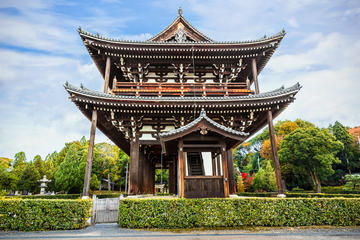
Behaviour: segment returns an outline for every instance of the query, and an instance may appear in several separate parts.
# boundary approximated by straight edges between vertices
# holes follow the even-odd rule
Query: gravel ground
[[[347,239],[360,239],[360,227],[319,227],[285,228],[251,228],[239,230],[183,230],[167,231],[157,230],[153,231],[137,230],[119,228],[117,224],[98,224],[95,226],[91,226],[85,229],[79,230],[55,231],[33,232],[18,232],[14,231],[8,232],[0,232],[0,239],[93,239],[120,239],[124,240],[129,239],[135,240],[136,239],[203,239],[252,239],[256,240],[261,239],[313,239],[317,240],[324,239],[328,240]]]

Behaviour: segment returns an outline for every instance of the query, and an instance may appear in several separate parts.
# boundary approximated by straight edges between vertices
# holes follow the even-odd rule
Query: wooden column
[[[131,138],[130,145],[130,156],[129,183],[129,187],[128,194],[131,195],[135,195],[139,193],[140,192],[140,188],[139,186],[141,183],[140,177],[141,175],[139,171],[140,163],[139,144],[139,140],[137,134],[135,137]]]
[[[146,194],[152,194],[153,192],[152,179],[152,170],[153,172],[152,162],[148,159],[145,156],[143,152],[141,152],[140,155],[141,162],[143,163],[143,167],[139,169],[142,169],[143,178],[142,181],[142,189],[140,189],[141,193]]]
[[[217,168],[217,176],[221,176],[221,169],[222,165],[220,163],[220,154],[219,152],[216,156]]]
[[[228,166],[227,161],[228,163],[227,157],[228,159],[227,154],[226,147],[225,143],[222,143],[221,151],[222,161],[223,176],[224,182],[224,195],[225,197],[229,197],[229,183],[228,170]]]
[[[97,111],[93,109],[92,113],[91,128],[90,135],[88,152],[86,166],[84,181],[83,194],[81,195],[85,196],[89,196],[90,182],[92,167],[93,154],[94,146],[95,135],[97,122]]]
[[[104,82],[104,93],[107,93],[108,91],[109,83],[110,73],[110,69],[111,61],[109,55],[106,59],[105,75]]]
[[[183,144],[183,140],[181,139],[179,139],[178,150],[178,175],[179,181],[178,179],[179,189],[178,194],[180,198],[183,198],[184,196],[184,177],[185,173],[184,164],[184,159]]]
[[[229,185],[229,194],[236,194],[236,184],[234,174],[234,167],[233,156],[232,149],[231,149],[227,151],[227,163],[228,167]]]
[[[216,176],[216,158],[215,160],[216,156],[215,158],[215,153],[213,152],[211,152],[212,164],[212,175],[215,176]]]
[[[259,94],[260,91],[259,90],[258,80],[257,75],[258,75],[257,71],[256,60],[254,57],[252,60],[252,71],[253,79],[255,86],[255,93],[258,94]]]
[[[267,113],[267,118],[269,130],[270,140],[271,142],[272,152],[274,160],[274,164],[276,177],[278,190],[278,194],[284,194],[282,183],[282,180],[280,167],[277,150],[276,143],[275,135],[274,131],[272,113],[270,109]]]
[[[175,160],[169,164],[169,193],[174,194],[176,194],[176,164]]]

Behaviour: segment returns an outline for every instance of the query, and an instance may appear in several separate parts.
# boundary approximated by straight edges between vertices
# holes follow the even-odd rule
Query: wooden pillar
[[[185,176],[184,167],[184,159],[183,144],[183,140],[181,139],[179,139],[178,150],[178,179],[179,189],[178,194],[180,198],[183,198],[184,196],[184,174]]]
[[[142,164],[143,162],[142,172],[143,176],[142,183],[142,189],[140,189],[140,192],[144,194],[151,194],[153,193],[152,178],[152,170],[153,172],[152,162],[148,159],[145,156],[143,152],[141,152],[140,155],[140,160]]]
[[[284,194],[282,183],[282,180],[280,167],[277,150],[276,143],[275,135],[274,131],[272,113],[270,109],[267,113],[267,118],[269,130],[270,139],[271,143],[273,157],[274,159],[274,164],[276,177],[278,190],[278,194]]]
[[[176,164],[175,160],[169,164],[169,193],[174,194],[176,194]]]
[[[216,176],[216,158],[215,160],[216,156],[215,158],[215,153],[213,152],[211,152],[212,164],[212,175],[215,176]]]
[[[135,137],[131,138],[130,145],[130,156],[129,183],[129,187],[128,194],[131,195],[135,195],[139,193],[140,193],[140,187],[141,181],[140,177],[141,175],[139,169],[140,171],[139,141],[139,139],[137,135]]]
[[[81,195],[85,196],[89,196],[90,182],[92,167],[93,154],[94,146],[95,135],[97,122],[97,111],[94,109],[92,112],[91,128],[90,135],[88,152],[86,166],[84,181],[83,194]]]
[[[228,167],[229,185],[229,194],[236,194],[236,183],[234,175],[234,167],[233,156],[232,149],[231,149],[227,151],[227,163]]]
[[[110,73],[110,69],[111,61],[109,55],[106,59],[105,73],[104,84],[104,93],[107,93],[108,91],[109,83]]]
[[[222,161],[223,176],[224,182],[224,195],[225,197],[229,197],[229,185],[228,168],[228,162],[227,158],[228,158],[227,154],[226,147],[225,143],[222,143],[221,151]]]
[[[253,79],[255,86],[255,93],[258,94],[259,94],[260,91],[259,90],[258,80],[257,75],[258,75],[257,72],[256,60],[254,57],[252,60],[252,71]]]
[[[220,154],[219,152],[216,156],[217,168],[217,176],[221,176],[221,167],[222,165],[220,163]]]

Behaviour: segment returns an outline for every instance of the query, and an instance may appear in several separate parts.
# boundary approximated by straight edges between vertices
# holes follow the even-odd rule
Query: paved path
[[[284,228],[282,229],[276,228],[257,231],[253,230],[217,230],[170,232],[162,231],[151,231],[124,229],[120,228],[115,224],[97,224],[96,226],[92,226],[82,230],[55,231],[37,232],[0,232],[0,239],[89,239],[93,240],[98,239],[118,239],[125,240],[129,239],[133,240],[140,239],[202,239],[252,239],[256,240],[265,239],[278,239],[276,240],[291,239],[334,240],[341,239],[360,239],[360,227],[336,228]]]

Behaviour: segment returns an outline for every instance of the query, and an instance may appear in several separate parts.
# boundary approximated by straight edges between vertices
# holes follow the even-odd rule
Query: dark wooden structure
[[[272,142],[274,142],[272,119],[282,112],[293,100],[300,87],[299,83],[287,88],[279,88],[270,92],[260,93],[258,79],[258,75],[264,67],[285,35],[284,31],[270,37],[264,37],[254,41],[236,42],[216,42],[205,36],[188,23],[180,10],[178,17],[164,30],[149,40],[140,42],[111,39],[89,33],[79,28],[79,33],[90,55],[104,79],[104,92],[99,92],[65,83],[65,87],[71,99],[92,123],[87,170],[84,187],[84,195],[88,195],[88,183],[91,169],[92,151],[96,127],[130,156],[130,178],[129,195],[154,193],[154,170],[160,166],[163,155],[162,167],[169,170],[169,190],[181,197],[227,197],[235,192],[232,149],[268,124]],[[280,194],[282,193],[281,178],[277,155],[276,145],[272,144],[275,159],[275,166]],[[254,83],[255,91],[250,88]]]

